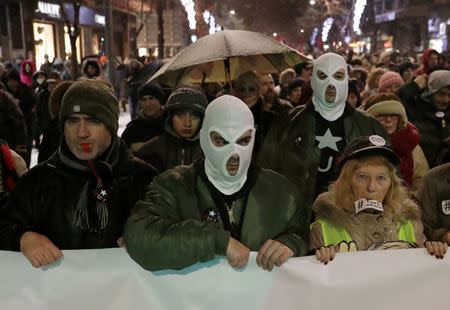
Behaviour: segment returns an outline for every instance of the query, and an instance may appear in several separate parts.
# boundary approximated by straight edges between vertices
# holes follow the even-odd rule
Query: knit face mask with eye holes
[[[247,179],[247,173],[251,162],[253,147],[255,139],[255,132],[253,115],[247,105],[242,101],[236,97],[228,95],[224,95],[210,102],[205,112],[205,116],[202,127],[200,131],[200,144],[205,156],[205,171],[209,181],[221,192],[226,195],[230,195],[240,190]],[[235,158],[238,154],[238,167],[237,172],[231,175],[228,170],[227,165],[232,157]],[[216,145],[213,140],[212,135],[218,136],[222,144]],[[235,159],[231,159],[235,166],[237,165]]]
[[[329,121],[333,121],[340,117],[343,113],[348,93],[348,81],[347,64],[342,56],[332,53],[326,53],[315,60],[311,80],[311,86],[313,90],[313,96],[312,100],[316,111],[324,118]],[[332,85],[335,89],[335,98],[333,102],[328,102],[326,99],[326,94],[327,88]]]

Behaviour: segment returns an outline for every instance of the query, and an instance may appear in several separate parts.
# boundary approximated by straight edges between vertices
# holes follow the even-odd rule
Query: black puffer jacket
[[[159,173],[179,165],[189,165],[198,159],[203,158],[203,154],[199,140],[199,133],[191,139],[180,138],[176,136],[171,126],[166,122],[164,131],[161,135],[156,137],[145,143],[135,156],[145,161],[157,169]]]
[[[163,130],[163,121],[161,118],[153,119],[146,118],[142,111],[138,114],[138,118],[128,123],[121,137],[127,145],[130,150],[132,154],[136,154],[143,145],[150,140],[158,135],[162,134]]]
[[[94,165],[104,184],[104,188],[108,190],[107,203],[107,223],[105,229],[97,232],[80,228],[75,222],[77,206],[82,194],[82,190],[87,181],[96,181],[92,169],[85,170],[86,162],[76,160],[64,143],[57,152],[47,161],[36,166],[23,176],[17,184],[12,193],[5,209],[1,210],[0,219],[0,249],[19,251],[20,247],[20,238],[25,231],[32,231],[45,235],[60,249],[81,249],[117,247],[116,241],[122,234],[123,226],[129,215],[130,210],[139,199],[143,197],[146,187],[156,174],[155,169],[138,159],[130,157],[125,144],[118,139],[113,145],[104,153],[111,152],[113,160],[104,162],[94,161]],[[89,191],[87,196],[88,206],[92,201],[95,205],[96,198],[93,192]],[[73,167],[73,163],[77,163],[82,169]],[[71,166],[67,164],[67,158],[71,159]],[[91,217],[94,209],[89,209]]]
[[[11,148],[24,158],[26,157],[26,148],[28,137],[27,129],[23,113],[17,105],[13,102],[14,98],[7,91],[0,90],[0,138],[6,140]],[[20,150],[15,147],[22,146],[22,149]]]

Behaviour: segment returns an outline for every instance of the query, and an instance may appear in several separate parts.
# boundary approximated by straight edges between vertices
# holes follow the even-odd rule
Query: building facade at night
[[[375,16],[378,27],[378,42],[389,48],[397,49],[401,51],[415,53],[428,48],[433,48],[440,52],[449,51],[450,33],[450,2],[447,0],[431,0],[427,1],[417,0],[373,0]]]
[[[48,55],[51,62],[55,58],[66,59],[71,53],[71,49],[67,26],[59,4],[56,0],[29,1],[25,0],[6,0],[0,4],[0,59],[7,60],[12,60],[21,55],[25,58],[35,59],[38,69],[44,61],[44,55]],[[157,19],[155,10],[150,8],[149,4],[142,4],[140,0],[111,0],[112,14],[112,30],[113,34],[112,47],[113,56],[120,56],[124,59],[132,55],[130,42],[141,22],[141,15],[144,26],[136,40],[140,55],[148,55],[157,53]],[[81,32],[77,42],[77,58],[79,63],[84,57],[91,55],[105,55],[105,15],[103,11],[103,0],[84,0],[80,9],[79,22]],[[172,56],[188,43],[187,22],[185,14],[181,6],[172,6],[165,10],[163,16],[164,21],[165,55]],[[63,1],[65,10],[72,23],[74,18],[74,11],[71,1]]]

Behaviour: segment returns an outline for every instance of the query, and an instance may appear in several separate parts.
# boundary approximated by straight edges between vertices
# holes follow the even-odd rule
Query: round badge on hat
[[[369,138],[369,140],[373,145],[378,146],[385,146],[386,144],[386,140],[382,137],[378,135],[371,135]]]
[[[220,218],[220,214],[219,214],[218,210],[210,208],[204,211],[203,218],[204,220],[214,222],[212,223],[216,223],[218,222]]]
[[[442,111],[439,111],[435,113],[435,116],[439,118],[443,118],[445,115],[446,114]]]

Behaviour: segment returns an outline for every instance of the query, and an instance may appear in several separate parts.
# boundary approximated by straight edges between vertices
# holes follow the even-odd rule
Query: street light
[[[277,33],[275,31],[273,34],[274,37],[277,37]]]
[[[313,5],[317,2],[315,0],[311,0],[309,1],[310,5]]]
[[[230,12],[228,12],[232,15],[234,15],[236,13],[235,10],[230,10]]]
[[[303,33],[304,33],[304,29],[301,29],[300,32]]]

